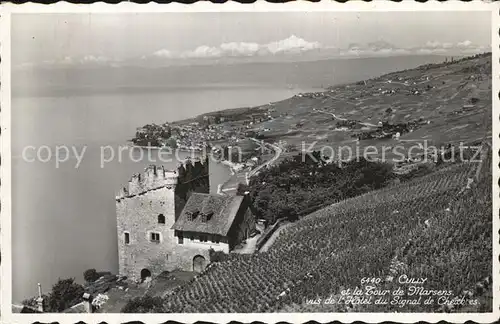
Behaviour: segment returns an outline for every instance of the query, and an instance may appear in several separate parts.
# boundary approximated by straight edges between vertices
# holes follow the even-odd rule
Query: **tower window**
[[[151,233],[151,237],[150,235],[151,242],[158,243],[160,242],[160,234],[158,233]]]
[[[165,216],[163,214],[159,214],[158,217],[158,223],[161,224],[165,224]]]
[[[198,216],[199,212],[200,211],[188,211],[187,213],[186,211],[188,221],[193,221]]]
[[[124,235],[124,242],[125,244],[129,244],[130,242],[130,234],[127,232],[125,232]]]
[[[211,211],[207,212],[202,214],[202,222],[206,222],[210,220],[212,217],[214,213]]]

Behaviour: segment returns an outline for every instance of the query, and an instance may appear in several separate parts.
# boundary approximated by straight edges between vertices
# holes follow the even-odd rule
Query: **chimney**
[[[85,309],[87,313],[91,313],[93,312],[93,308],[91,303],[92,301],[91,295],[88,293],[84,293],[83,296],[83,301],[85,308]]]
[[[38,292],[39,296],[36,300],[37,304],[37,310],[40,312],[44,312],[43,301],[44,301],[42,295],[41,285],[42,284],[38,283]]]

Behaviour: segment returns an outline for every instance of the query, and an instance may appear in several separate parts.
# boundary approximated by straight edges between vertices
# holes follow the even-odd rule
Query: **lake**
[[[37,283],[41,282],[44,293],[49,291],[58,278],[75,277],[79,282],[83,282],[83,271],[89,268],[118,272],[115,203],[115,193],[121,186],[125,185],[132,174],[141,171],[150,163],[146,161],[133,162],[126,150],[120,163],[117,159],[101,167],[101,147],[109,145],[115,151],[135,134],[135,129],[147,123],[159,123],[187,118],[211,111],[236,107],[263,104],[292,96],[298,92],[286,89],[236,88],[183,91],[155,93],[109,94],[76,96],[14,97],[12,103],[12,199],[13,301],[18,301],[37,294]],[[218,184],[230,177],[226,166],[211,162],[210,169],[211,191],[215,192]],[[86,146],[80,165],[76,168],[77,157],[70,150],[69,159],[56,167],[55,150],[56,145],[65,145],[71,149],[75,148],[78,156]],[[48,160],[48,148],[43,148],[37,158],[36,150],[43,146],[50,148],[53,156]],[[178,162],[164,164],[167,168],[174,169]],[[22,157],[23,149],[32,145],[26,152],[27,161]]]

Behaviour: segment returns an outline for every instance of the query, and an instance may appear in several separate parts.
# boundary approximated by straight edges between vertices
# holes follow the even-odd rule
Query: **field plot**
[[[491,129],[491,59],[489,55],[481,55],[474,58],[468,58],[451,63],[433,64],[413,69],[392,73],[376,78],[351,84],[332,87],[317,93],[302,94],[273,104],[274,109],[281,114],[265,125],[272,129],[282,129],[281,136],[274,136],[300,148],[303,141],[309,142],[317,141],[315,149],[319,149],[323,146],[336,146],[352,138],[361,129],[349,129],[340,133],[336,125],[340,119],[353,120],[370,125],[377,125],[384,121],[392,124],[405,123],[416,120],[428,121],[428,124],[416,129],[414,134],[410,132],[401,136],[401,140],[430,140],[435,146],[455,141],[466,141],[474,139]],[[294,136],[287,136],[282,118],[287,120],[287,125],[301,125],[294,128]],[[360,142],[360,146],[373,145],[384,145],[392,142],[385,139],[374,143]],[[310,135],[321,132],[322,136]]]
[[[429,278],[428,288],[453,290],[458,296],[465,291],[480,295],[489,290],[486,284],[480,290],[476,284],[491,275],[491,166],[487,162],[481,170],[479,180],[471,186],[467,187],[468,178],[474,177],[478,164],[469,163],[449,166],[430,175],[341,202],[313,213],[285,229],[268,252],[252,255],[231,255],[229,260],[214,264],[191,284],[184,286],[164,301],[165,312],[263,312],[286,311],[345,311],[424,311],[417,307],[383,306],[307,305],[307,300],[338,294],[342,288],[358,286],[362,277],[373,276],[384,277],[391,274],[391,265],[396,264],[405,269],[408,276]],[[485,311],[491,306],[483,304],[480,310]],[[391,286],[391,282],[387,281],[382,286]]]

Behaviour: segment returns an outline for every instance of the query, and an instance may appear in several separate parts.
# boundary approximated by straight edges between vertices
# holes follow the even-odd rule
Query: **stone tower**
[[[174,232],[171,228],[175,221],[175,190],[178,180],[178,171],[166,171],[163,167],[149,166],[143,173],[133,175],[128,183],[128,187],[122,188],[116,197],[117,229],[118,238],[119,270],[120,275],[125,275],[134,280],[144,279],[149,276],[156,275],[169,268],[173,257],[172,252],[175,247]]]

